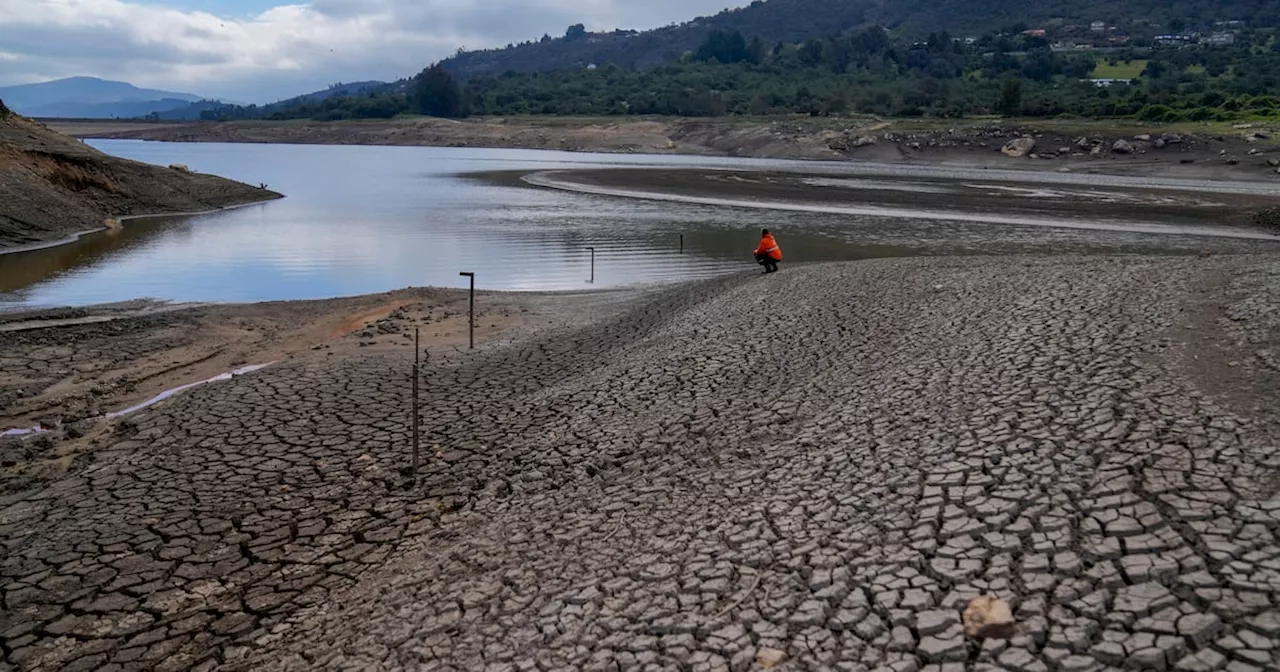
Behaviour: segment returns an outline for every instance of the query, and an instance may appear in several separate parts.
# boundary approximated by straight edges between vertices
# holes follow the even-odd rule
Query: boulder
[[[851,144],[851,146],[857,148],[876,144],[876,138],[869,135],[863,135],[855,139]]]
[[[1112,151],[1119,154],[1132,154],[1135,150],[1134,146],[1126,140],[1118,139],[1112,146]]]
[[[1261,151],[1256,148],[1251,148],[1248,153],[1250,155],[1258,155]]]
[[[180,172],[189,173],[191,172],[190,168],[184,164],[170,164],[169,168]]]
[[[1036,139],[1027,136],[1009,141],[1001,148],[1001,152],[1010,157],[1015,158],[1022,158],[1028,156],[1036,146]]]
[[[1091,156],[1096,157],[1101,156],[1106,153],[1106,148],[1102,145],[1098,145],[1093,147],[1090,153]]]
[[[1280,159],[1273,158],[1267,160],[1267,164],[1271,167],[1280,167]]]
[[[1183,140],[1182,136],[1176,132],[1166,132],[1162,133],[1160,139],[1164,141],[1167,144],[1181,144]]]
[[[999,639],[1013,638],[1017,629],[1009,603],[993,595],[983,595],[971,600],[962,615],[965,633],[969,638],[978,639],[994,638]]]
[[[1153,145],[1155,148],[1160,149],[1164,148],[1166,145],[1166,141],[1162,138],[1158,138],[1154,140]]]
[[[1151,142],[1152,136],[1148,134],[1139,134],[1134,136],[1135,140],[1143,142]]]
[[[1071,153],[1071,148],[1066,146],[1058,148],[1058,154],[1062,155],[1066,155]]]
[[[1080,149],[1089,149],[1091,144],[1087,137],[1082,136],[1077,138],[1075,142],[1076,147]]]

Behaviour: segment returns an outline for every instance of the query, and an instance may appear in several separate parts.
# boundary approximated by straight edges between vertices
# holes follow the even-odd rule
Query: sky
[[[136,85],[248,103],[265,103],[324,88],[335,83],[374,79],[388,81],[413,74],[462,48],[489,48],[541,37],[544,33],[559,37],[570,24],[583,23],[589,30],[644,29],[687,20],[748,4],[750,0],[318,0],[289,4],[281,0],[0,0],[0,87],[83,75],[125,81]]]

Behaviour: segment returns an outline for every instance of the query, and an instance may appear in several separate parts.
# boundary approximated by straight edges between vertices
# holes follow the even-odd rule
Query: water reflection
[[[1095,249],[1199,251],[1207,242],[1194,236],[1151,236],[1128,232],[1085,232],[1034,227],[795,212],[776,212],[692,203],[664,203],[542,189],[473,176],[484,172],[636,165],[726,168],[783,168],[791,162],[685,157],[597,156],[535,151],[399,147],[149,143],[135,141],[93,141],[96,146],[116,155],[163,165],[174,163],[252,183],[265,182],[288,198],[250,207],[189,218],[130,220],[121,231],[91,235],[69,245],[0,257],[0,307],[92,304],[146,297],[180,301],[252,301],[326,297],[376,292],[408,286],[462,286],[458,270],[475,270],[480,288],[507,290],[583,289],[590,273],[587,246],[596,247],[596,288],[674,281],[755,269],[750,254],[762,227],[778,229],[788,262],[851,259],[917,253]],[[1213,241],[1216,250],[1254,250],[1249,241]]]

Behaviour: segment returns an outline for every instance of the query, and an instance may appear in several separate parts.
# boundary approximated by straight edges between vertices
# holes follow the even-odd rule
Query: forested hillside
[[[965,117],[974,115],[1136,117],[1163,122],[1280,118],[1280,31],[1275,0],[1196,0],[1160,6],[1148,0],[1112,4],[1091,0],[1071,4],[1072,18],[1058,16],[1036,24],[1026,20],[1066,7],[1051,1],[1016,13],[1008,0],[964,0],[933,0],[770,0],[713,17],[647,33],[590,34],[580,25],[571,26],[564,37],[497,51],[467,53],[426,68],[415,78],[359,92],[257,108],[232,108],[204,113],[204,119],[385,118],[408,112],[445,117],[480,115],[668,115],[691,116],[860,113],[893,116]],[[916,30],[950,21],[962,25],[914,37]],[[618,61],[596,59],[600,49],[613,49]],[[502,66],[516,54],[519,68]],[[965,23],[988,26],[969,32]]]
[[[571,26],[563,36],[550,36],[501,49],[462,52],[442,62],[443,68],[458,76],[553,70],[611,64],[626,68],[646,67],[674,61],[703,42],[713,30],[734,31],[769,44],[799,42],[815,38],[826,38],[872,26],[882,27],[905,39],[924,39],[931,33],[947,32],[960,36],[1012,29],[1086,27],[1096,20],[1124,31],[1137,27],[1152,33],[1235,20],[1257,27],[1280,25],[1280,3],[1273,0],[1048,0],[1039,3],[1022,0],[759,0],[749,6],[651,31],[587,32],[583,26]]]

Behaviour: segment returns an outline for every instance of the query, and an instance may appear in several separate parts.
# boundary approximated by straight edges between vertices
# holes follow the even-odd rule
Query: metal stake
[[[680,233],[680,254],[683,254],[684,244],[684,235]]]
[[[415,328],[414,342],[415,350],[415,357],[412,375],[412,407],[413,411],[412,424],[412,475],[415,480],[417,476],[420,463],[420,424],[419,401],[420,358],[419,335],[419,329]]]
[[[475,272],[460,272],[460,276],[469,277],[470,281],[469,310],[469,349],[474,349],[474,304],[475,276]]]
[[[591,259],[590,266],[590,278],[589,283],[594,284],[594,257],[595,247],[589,247],[587,248],[590,252]]]

